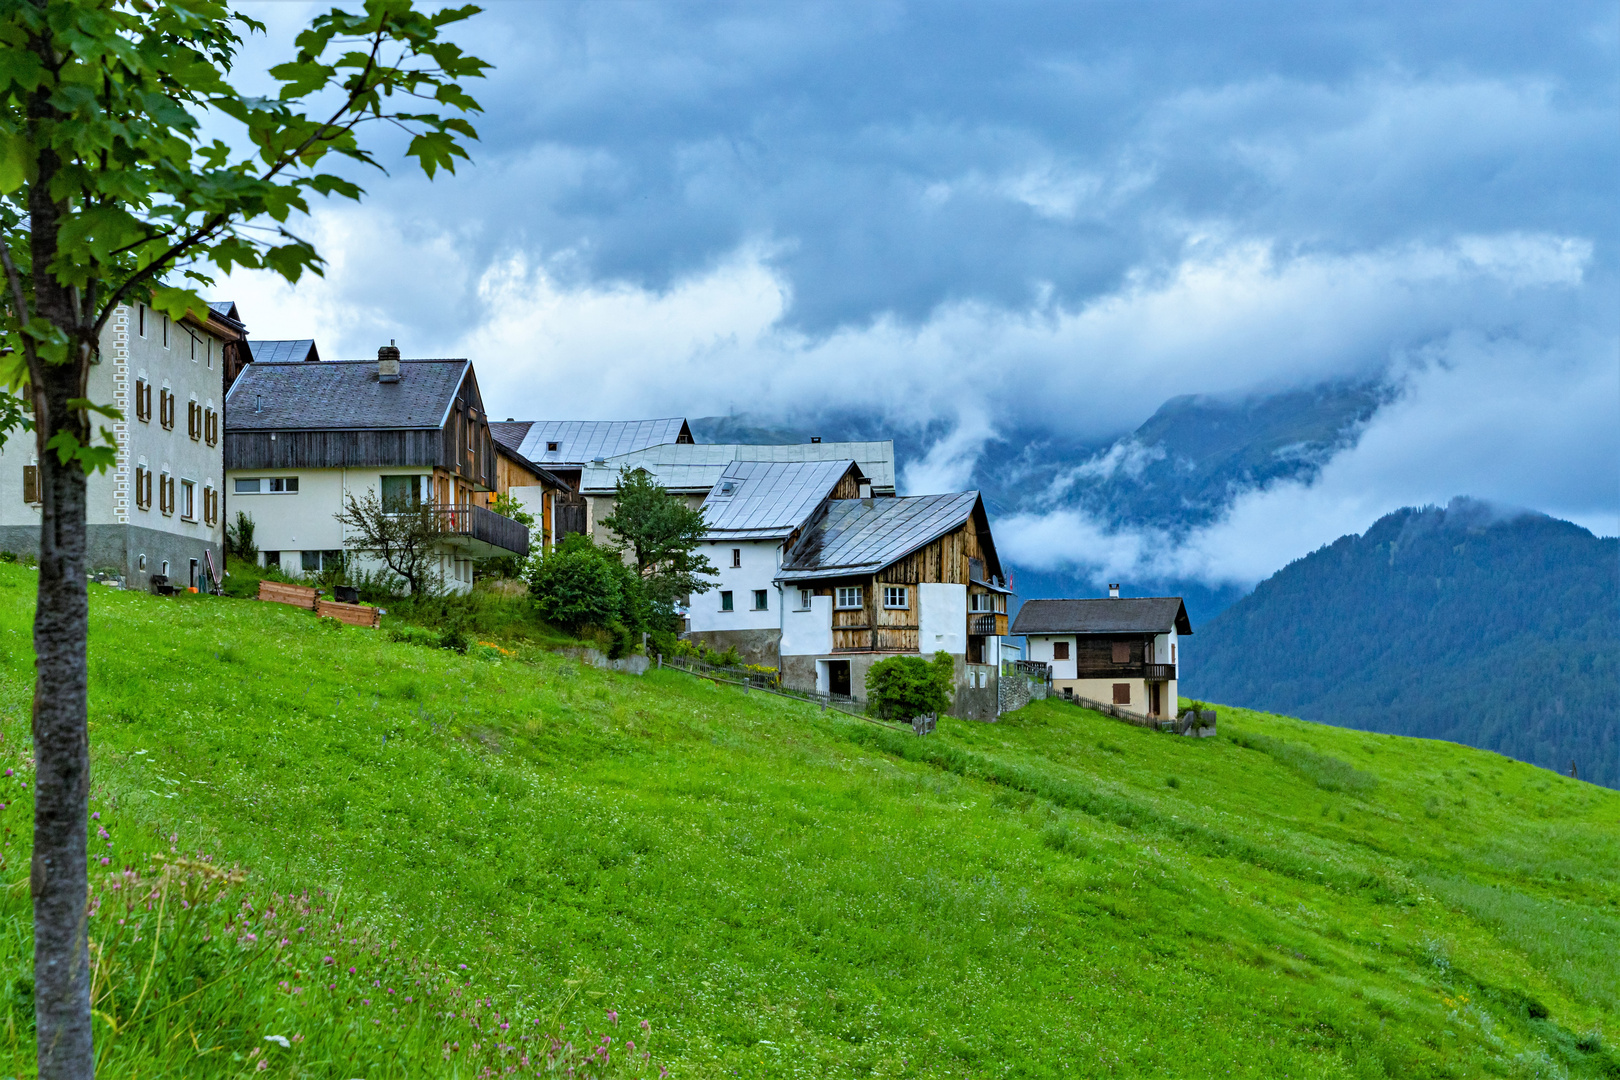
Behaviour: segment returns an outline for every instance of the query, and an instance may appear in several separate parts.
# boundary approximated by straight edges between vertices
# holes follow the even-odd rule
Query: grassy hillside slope
[[[929,739],[666,671],[639,678],[602,673],[545,653],[486,660],[397,643],[278,605],[190,597],[166,600],[92,589],[92,730],[100,903],[91,928],[106,977],[97,1032],[109,1075],[265,1076],[473,1076],[529,1052],[516,1033],[567,1021],[634,1038],[675,1076],[1619,1076],[1620,794],[1471,749],[1227,711],[1219,739],[1189,740],[1142,731],[1055,702],[1036,705],[994,726],[948,721]],[[0,752],[15,773],[0,780],[6,838],[0,945],[6,991],[0,1074],[25,1073],[30,1057],[26,875],[30,571],[0,565]],[[241,885],[192,869],[193,891],[153,889],[155,856],[245,868]]]

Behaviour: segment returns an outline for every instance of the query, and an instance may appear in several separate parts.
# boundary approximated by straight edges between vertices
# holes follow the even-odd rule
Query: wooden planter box
[[[263,601],[283,603],[307,610],[315,610],[319,593],[312,587],[271,581],[266,579],[260,582],[258,600]]]
[[[315,609],[318,617],[333,618],[348,624],[376,629],[380,628],[381,612],[378,608],[366,605],[343,603],[334,601],[318,600]]]

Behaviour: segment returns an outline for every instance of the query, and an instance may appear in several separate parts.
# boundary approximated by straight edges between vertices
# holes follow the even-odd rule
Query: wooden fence
[[[308,610],[315,610],[319,594],[314,587],[278,582],[265,579],[260,582],[258,599],[262,601],[282,603]]]
[[[315,609],[318,617],[332,618],[347,624],[375,629],[381,626],[381,611],[376,607],[332,601],[322,599],[317,601]]]

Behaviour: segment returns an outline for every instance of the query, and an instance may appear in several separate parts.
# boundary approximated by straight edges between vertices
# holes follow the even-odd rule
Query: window
[[[146,316],[147,310],[144,304],[137,304],[137,331],[139,336],[143,338],[147,337],[146,326]]]
[[[203,426],[205,443],[210,447],[217,445],[219,437],[219,413],[210,407],[205,409]]]
[[[38,465],[24,465],[23,470],[23,495],[25,503],[36,504],[42,503]]]
[[[160,512],[165,516],[172,516],[175,508],[174,478],[167,473],[163,473],[158,478],[158,495]]]
[[[234,491],[238,494],[245,494],[260,493],[262,481],[257,478],[239,478],[234,481]]]
[[[203,512],[204,522],[211,526],[217,524],[219,520],[219,491],[210,484],[204,488],[203,497]]]
[[[239,478],[234,481],[234,491],[238,494],[273,493],[297,493],[299,489],[299,477],[276,477],[274,478]]]
[[[137,508],[144,511],[150,511],[152,504],[152,471],[142,466],[137,466],[134,475],[134,495]]]
[[[984,593],[976,593],[969,596],[969,611],[974,612],[997,612],[1003,610],[1000,597],[996,594]]]
[[[212,347],[212,339],[208,337],[205,341],[205,359],[206,367],[211,370],[213,366]]]
[[[1131,687],[1129,683],[1116,683],[1112,685],[1113,695],[1113,704],[1118,705],[1127,705],[1131,704]]]
[[[194,363],[198,360],[197,349],[198,340],[196,335],[188,332],[188,337],[190,340],[190,360]]]
[[[909,591],[907,587],[891,586],[884,586],[884,608],[889,609],[907,609],[909,605]]]
[[[381,477],[383,506],[386,510],[393,513],[406,512],[419,508],[423,501],[423,478],[416,475],[386,476]]]
[[[798,589],[799,605],[798,610],[807,611],[811,609],[812,590],[808,589]]]
[[[732,591],[724,590],[720,592],[720,610],[723,612],[729,612],[734,610],[734,599]]]
[[[753,591],[753,610],[758,611],[768,610],[768,594],[766,589],[757,589]]]
[[[836,588],[836,608],[843,610],[858,609],[862,607],[861,594],[861,587],[856,586]]]
[[[169,316],[165,315],[161,317],[161,329],[162,333],[161,338],[163,347],[166,349],[170,347],[170,320]]]
[[[1063,687],[1063,696],[1065,699],[1072,700],[1074,695],[1073,687]]]
[[[201,404],[193,400],[188,402],[188,436],[194,441],[200,441],[203,434],[203,410]]]
[[[1112,643],[1111,654],[1112,663],[1121,664],[1130,663],[1130,644],[1127,642],[1119,642],[1117,641]]]
[[[741,549],[733,548],[731,551],[731,566],[734,568],[740,568],[742,564],[741,559]]]
[[[151,386],[146,379],[137,379],[134,393],[136,418],[142,422],[149,423],[152,417]]]
[[[560,443],[556,441],[548,441],[546,444],[546,448],[547,452],[557,452],[560,448]]]
[[[1057,641],[1052,644],[1054,660],[1066,660],[1070,659],[1070,643],[1066,641]]]
[[[265,566],[279,569],[281,562],[281,555],[280,551],[262,551],[262,555]]]
[[[182,480],[180,484],[180,516],[185,520],[196,520],[195,490],[196,486],[194,481]]]
[[[308,573],[317,573],[323,570],[327,570],[341,568],[343,562],[344,552],[340,550],[305,550],[300,553],[302,571]],[[456,568],[456,573],[459,578],[459,559]]]
[[[161,389],[159,399],[159,418],[161,426],[166,430],[172,430],[175,424],[175,395],[166,387]]]

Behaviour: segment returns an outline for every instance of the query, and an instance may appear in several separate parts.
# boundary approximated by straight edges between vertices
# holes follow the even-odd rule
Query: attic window
[[[546,444],[546,452],[557,452],[560,448],[560,443],[556,441],[548,441]]]

